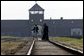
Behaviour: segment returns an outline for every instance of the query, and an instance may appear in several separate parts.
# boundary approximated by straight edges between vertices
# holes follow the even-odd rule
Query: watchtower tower
[[[31,25],[37,24],[38,25],[42,25],[44,18],[44,9],[42,8],[36,3],[33,7],[29,9],[29,20]]]

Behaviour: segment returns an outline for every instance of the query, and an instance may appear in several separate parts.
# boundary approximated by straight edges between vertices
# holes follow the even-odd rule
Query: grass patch
[[[22,42],[2,42],[1,45],[1,52],[7,54],[13,54],[17,51],[19,46],[24,43]]]
[[[79,39],[67,37],[56,37],[58,38],[54,37],[49,39],[52,41],[58,41],[66,44],[71,46],[72,47],[77,48],[83,50],[83,38]]]
[[[16,38],[18,37],[10,36],[1,36],[1,38]]]
[[[13,55],[20,50],[28,43],[29,47],[28,45],[29,48],[32,42],[32,38],[26,38],[28,37],[19,38],[21,37],[17,38],[19,37],[9,36],[1,36],[1,55]]]

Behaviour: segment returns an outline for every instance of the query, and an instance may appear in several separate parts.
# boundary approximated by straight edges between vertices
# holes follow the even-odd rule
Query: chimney
[[[63,17],[59,18],[62,20],[63,20]]]
[[[52,19],[50,16],[50,21]]]

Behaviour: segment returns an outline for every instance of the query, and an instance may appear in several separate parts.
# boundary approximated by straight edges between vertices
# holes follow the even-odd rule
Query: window
[[[71,36],[83,35],[82,34],[82,29],[78,28],[74,28],[72,29],[71,30]]]
[[[42,22],[42,19],[40,19],[40,22]]]
[[[39,14],[43,14],[43,11],[39,11]]]
[[[39,11],[35,11],[35,14],[39,13],[37,12]]]
[[[31,14],[34,14],[34,11],[30,11]]]
[[[31,14],[43,14],[43,11],[30,11]]]

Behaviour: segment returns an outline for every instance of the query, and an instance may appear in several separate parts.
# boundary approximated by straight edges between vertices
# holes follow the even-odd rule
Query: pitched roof
[[[36,3],[33,7],[28,10],[30,11],[44,11],[44,9],[42,8]]]

